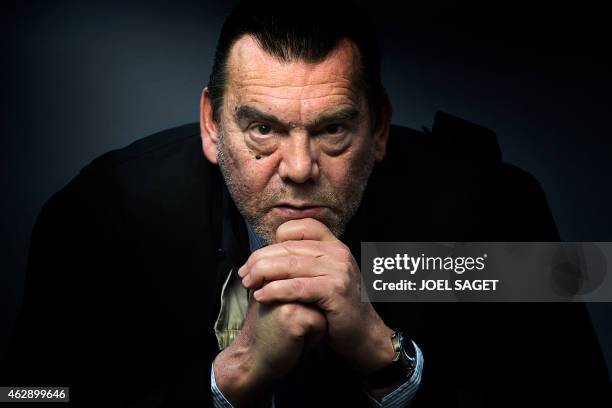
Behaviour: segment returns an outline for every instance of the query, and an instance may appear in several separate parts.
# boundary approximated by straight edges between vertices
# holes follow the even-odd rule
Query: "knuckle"
[[[257,271],[258,275],[265,277],[271,273],[273,273],[278,262],[277,258],[266,257],[261,259],[254,265],[254,269]]]
[[[333,293],[343,296],[347,294],[348,293],[350,284],[348,279],[345,277],[340,277],[333,280],[331,285]]]
[[[334,259],[338,262],[346,265],[343,267],[347,267],[351,268],[355,261],[352,253],[349,248],[343,244],[340,246],[335,248],[334,253]]]
[[[302,280],[298,279],[293,279],[289,282],[291,282],[291,290],[295,296],[299,298],[303,293],[305,288],[304,282]]]
[[[248,259],[246,264],[249,269],[253,267],[253,265],[257,263],[261,258],[261,254],[260,250],[256,250],[258,251],[253,252]]]
[[[299,264],[299,258],[297,255],[293,254],[292,254],[288,256],[288,263],[289,273],[293,272],[298,268]]]
[[[351,264],[353,260],[353,256],[351,251],[350,250],[346,245],[342,244],[342,246],[339,250],[339,257],[343,262]]]
[[[324,316],[319,312],[313,310],[309,317],[308,326],[309,331],[320,331],[325,329],[326,327],[326,320]]]
[[[352,278],[354,274],[353,265],[350,263],[344,261],[340,261],[335,263],[334,269],[335,273],[334,274],[334,280],[338,282],[334,282],[334,287],[343,283],[348,283]]]
[[[260,258],[262,259],[257,259],[253,264],[251,268],[251,273],[255,272],[258,273],[262,270],[266,268],[268,264],[268,259],[264,258]]]
[[[306,335],[307,331],[307,330],[304,326],[300,324],[295,323],[290,326],[290,327],[288,331],[292,337],[302,337]]]
[[[290,330],[291,334],[296,337],[302,337],[315,330],[320,326],[319,318],[317,312],[306,307],[302,307],[297,308],[297,312],[292,321],[292,324]]]
[[[261,273],[261,272],[265,267],[265,259],[260,259],[253,263],[253,264],[250,268],[249,272],[250,278],[251,281],[254,282],[258,279]]]
[[[281,319],[285,321],[291,321],[295,316],[297,311],[298,305],[291,303],[287,303],[278,306],[278,312]]]
[[[344,261],[340,263],[340,269],[342,277],[347,277],[351,274],[352,268],[352,263],[346,262],[348,261]]]

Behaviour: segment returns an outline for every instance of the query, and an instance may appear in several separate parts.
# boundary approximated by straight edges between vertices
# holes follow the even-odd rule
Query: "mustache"
[[[336,194],[329,190],[323,190],[319,187],[301,187],[297,188],[284,186],[279,189],[261,198],[266,207],[272,208],[282,202],[303,202],[305,201],[327,207],[336,208],[339,206],[340,202]]]

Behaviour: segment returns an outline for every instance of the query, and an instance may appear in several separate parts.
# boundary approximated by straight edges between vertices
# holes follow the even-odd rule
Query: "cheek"
[[[335,191],[342,191],[346,189],[346,186],[350,185],[351,175],[352,175],[354,166],[352,164],[354,157],[342,155],[337,157],[322,156],[320,160],[320,167],[324,177]]]
[[[359,185],[366,182],[364,178],[367,174],[363,173],[368,166],[368,162],[372,153],[372,146],[368,144],[356,147],[337,157],[325,156],[321,158],[321,166],[324,176],[335,191],[340,192],[341,196],[347,197],[355,192]]]
[[[269,183],[275,172],[275,167],[270,157],[262,156],[258,161],[256,154],[246,147],[242,141],[242,133],[229,133],[225,135],[227,141],[225,147],[225,154],[229,157],[232,175],[236,181],[243,185],[245,189],[253,193],[262,192]]]
[[[264,192],[271,183],[272,178],[274,177],[275,171],[274,167],[269,165],[265,159],[257,160],[252,156],[250,156],[244,166],[243,179],[251,191],[256,192]]]

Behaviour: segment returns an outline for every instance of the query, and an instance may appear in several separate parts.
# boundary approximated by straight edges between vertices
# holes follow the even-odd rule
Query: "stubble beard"
[[[228,152],[223,132],[219,127],[218,132],[218,139],[217,160],[222,174],[231,196],[240,213],[258,235],[268,244],[273,243],[277,228],[288,220],[276,218],[271,212],[273,206],[285,200],[295,201],[306,200],[328,206],[327,215],[318,220],[325,224],[335,236],[339,238],[358,209],[374,165],[374,148],[364,154],[364,158],[351,165],[350,173],[340,191],[335,191],[312,184],[293,184],[283,183],[273,191],[253,192],[248,183],[237,174],[236,167],[232,158]]]

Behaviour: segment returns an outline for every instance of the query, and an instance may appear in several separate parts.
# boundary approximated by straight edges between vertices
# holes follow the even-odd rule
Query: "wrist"
[[[394,360],[396,354],[391,342],[390,339],[394,332],[394,331],[385,325],[374,333],[372,333],[373,336],[367,353],[369,353],[369,358],[367,366],[362,370],[362,374],[366,374],[377,371],[391,364]]]
[[[389,365],[394,361],[395,353],[390,339],[394,331],[385,325],[379,317],[377,323],[367,326],[367,331],[360,336],[362,340],[356,343],[358,347],[353,347],[350,360],[355,369],[361,374],[367,374],[378,370]]]
[[[397,386],[405,381],[412,376],[417,367],[418,359],[418,355],[413,342],[405,338],[401,332],[395,332],[390,339],[395,352],[395,356],[391,364],[379,370],[364,376],[364,385],[369,389],[386,389]]]
[[[217,386],[222,393],[231,404],[235,407],[242,407],[259,406],[261,401],[265,401],[271,395],[270,386],[271,382],[266,379],[267,378],[256,371],[253,356],[249,347],[233,344],[221,352],[217,356],[213,362],[213,369]]]

